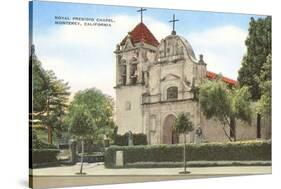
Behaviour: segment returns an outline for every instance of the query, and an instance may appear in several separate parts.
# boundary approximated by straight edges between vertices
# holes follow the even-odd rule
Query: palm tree
[[[188,116],[184,113],[180,113],[177,117],[174,126],[175,130],[179,133],[183,133],[184,135],[184,144],[183,155],[184,171],[179,173],[187,174],[185,173],[191,173],[187,171],[186,170],[186,136],[189,132],[193,131],[193,124],[190,120]]]

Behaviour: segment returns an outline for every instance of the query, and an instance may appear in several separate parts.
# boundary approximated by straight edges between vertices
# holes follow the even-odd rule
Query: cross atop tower
[[[177,19],[175,19],[175,14],[173,14],[173,19],[168,22],[173,22],[173,26],[172,35],[176,35],[175,26],[175,22],[180,21]]]
[[[143,21],[143,12],[147,10],[148,9],[140,8],[140,9],[136,11],[139,12],[140,12],[141,16],[141,24]]]

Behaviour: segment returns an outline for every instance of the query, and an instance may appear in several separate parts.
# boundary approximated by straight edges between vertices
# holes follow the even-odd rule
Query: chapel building
[[[123,134],[130,131],[133,133],[143,133],[147,135],[149,144],[170,144],[181,143],[184,137],[173,131],[173,124],[176,118],[179,113],[187,113],[194,124],[194,131],[188,135],[188,141],[193,143],[196,139],[196,132],[200,130],[203,141],[209,142],[218,141],[229,141],[222,129],[221,123],[213,119],[207,120],[201,111],[196,95],[194,91],[205,79],[214,80],[218,75],[207,70],[207,66],[201,54],[198,60],[191,45],[186,39],[176,33],[174,29],[171,34],[167,36],[159,42],[144,23],[140,22],[133,30],[129,32],[121,42],[117,45],[115,50],[116,58],[116,123],[118,127],[118,134]],[[237,121],[236,126],[236,139],[252,139],[256,138],[256,130],[255,123],[252,125]],[[266,128],[262,123],[262,136],[267,139],[270,135],[270,128]],[[236,81],[226,77],[222,77],[222,80],[231,86],[236,85]],[[227,131],[229,135],[234,135],[228,129]]]

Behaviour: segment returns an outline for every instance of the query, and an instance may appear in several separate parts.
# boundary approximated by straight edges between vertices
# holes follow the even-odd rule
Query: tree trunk
[[[261,138],[261,114],[257,114],[257,138]]]
[[[184,150],[183,154],[184,168],[184,174],[186,171],[186,133],[184,133]]]
[[[231,118],[230,121],[230,137],[234,138],[233,139],[233,141],[236,141],[236,125],[235,118]]]
[[[52,129],[50,125],[49,121],[47,123],[48,127],[47,125],[48,131],[48,143],[51,144],[52,144]],[[47,111],[46,109],[47,113],[47,118],[49,119],[49,99],[47,99]]]
[[[52,129],[49,125],[47,128],[48,128],[48,143],[51,144],[52,144]]]
[[[223,128],[223,130],[225,134],[229,140],[231,143],[232,141],[232,140],[230,136],[228,135],[226,130],[225,129],[225,125],[224,123],[222,130]]]
[[[231,124],[227,117],[225,115],[224,117],[223,128],[222,128],[225,134],[231,143],[233,141],[230,135],[228,135],[227,131],[225,129],[226,123],[230,129],[231,131]],[[231,132],[230,133],[231,135]]]
[[[80,174],[82,174],[83,170],[83,165],[84,151],[84,141],[83,138],[81,143],[82,145],[81,159],[81,165],[80,170]]]

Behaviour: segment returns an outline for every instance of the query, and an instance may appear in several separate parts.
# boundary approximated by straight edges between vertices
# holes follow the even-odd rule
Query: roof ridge
[[[144,42],[144,30],[145,26],[141,21],[140,25],[142,26],[142,25],[144,26],[140,28],[141,30],[141,42]]]
[[[226,77],[222,75],[222,80],[227,83],[230,84],[234,85],[237,84],[237,81],[228,77]],[[207,74],[206,72],[207,77],[211,79],[215,79],[218,74],[214,72],[210,71],[207,70]]]
[[[159,44],[158,40],[155,37],[152,33],[144,23],[141,22],[135,26],[134,29],[129,32],[130,35],[133,43],[143,42],[157,47]],[[121,45],[124,45],[126,40],[128,36],[128,35],[121,41]]]

